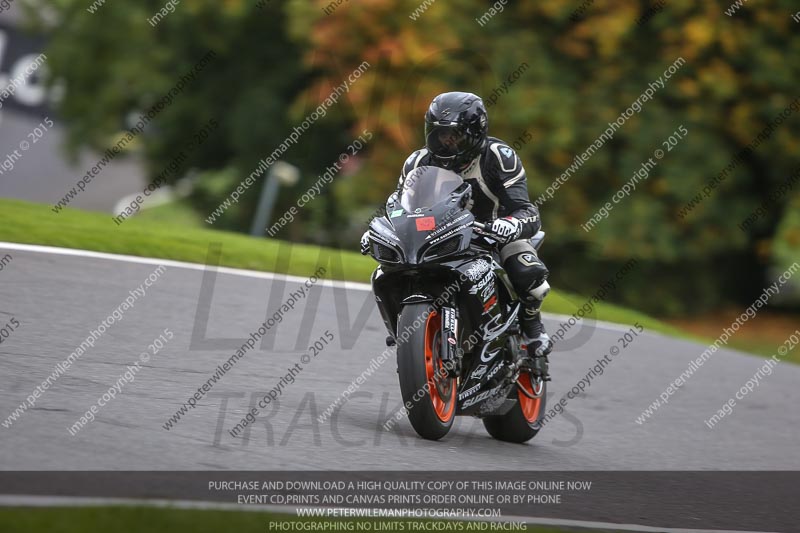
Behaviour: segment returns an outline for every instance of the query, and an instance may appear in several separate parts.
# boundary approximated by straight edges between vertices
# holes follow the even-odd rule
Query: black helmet
[[[488,126],[488,117],[486,109],[481,98],[475,94],[462,92],[451,92],[438,95],[433,100],[425,116],[425,132],[426,146],[431,155],[433,164],[442,168],[459,172],[463,170],[478,156],[486,141]]]

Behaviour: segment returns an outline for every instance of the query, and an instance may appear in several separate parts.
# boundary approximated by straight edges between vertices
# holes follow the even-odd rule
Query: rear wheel
[[[542,426],[540,422],[545,413],[546,401],[546,382],[534,379],[529,372],[523,372],[517,382],[517,386],[512,394],[516,394],[518,402],[509,412],[504,415],[487,417],[483,419],[484,426],[490,435],[499,440],[517,443],[524,443],[536,436]]]
[[[452,426],[455,417],[457,384],[455,379],[447,376],[443,369],[441,357],[441,316],[429,304],[412,304],[403,308],[398,323],[397,360],[401,392],[404,404],[408,410],[408,418],[416,432],[425,439],[438,440],[447,434]],[[403,341],[404,332],[407,337]]]

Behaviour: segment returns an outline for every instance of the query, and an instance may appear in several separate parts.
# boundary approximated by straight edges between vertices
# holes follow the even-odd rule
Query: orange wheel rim
[[[533,423],[537,421],[541,408],[542,397],[534,399],[530,398],[521,391],[518,391],[519,403],[524,417],[529,423]],[[543,383],[535,390],[529,373],[523,373],[518,380],[518,385],[526,390],[530,395],[535,396],[541,395]]]
[[[447,377],[444,371],[437,340],[440,336],[441,326],[441,317],[433,310],[427,318],[425,333],[425,363],[429,397],[437,417],[443,422],[449,422],[454,415],[456,403],[456,390],[455,379]]]

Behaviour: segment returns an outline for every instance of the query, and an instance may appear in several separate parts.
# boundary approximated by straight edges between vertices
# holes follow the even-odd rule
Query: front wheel
[[[455,379],[447,376],[441,360],[441,315],[428,304],[421,303],[405,306],[402,310],[398,321],[397,356],[399,378],[402,397],[412,426],[421,437],[432,440],[437,440],[445,436],[451,428],[455,417],[457,384]]]
[[[524,443],[536,436],[541,428],[541,420],[545,414],[546,394],[546,382],[532,379],[531,374],[523,371],[519,378],[514,392],[517,396],[518,403],[504,415],[487,417],[482,420],[489,435],[499,440],[516,443]]]

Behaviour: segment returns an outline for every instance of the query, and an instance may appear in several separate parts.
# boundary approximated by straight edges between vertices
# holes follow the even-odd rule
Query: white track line
[[[244,505],[232,503],[183,500],[108,498],[51,496],[7,495],[0,495],[0,506],[11,507],[78,507],[123,506],[166,508],[192,510],[219,510],[245,512],[269,512],[297,516],[297,507],[276,505]],[[501,518],[486,518],[462,519],[468,521],[525,523],[531,525],[624,531],[647,533],[771,533],[773,532],[734,530],[701,529],[669,528],[630,524],[547,518],[508,516]]]
[[[90,258],[140,264],[157,265],[201,271],[207,270],[207,265],[164,259],[115,254],[76,249],[15,243],[0,242],[0,249],[5,249],[47,254]],[[282,279],[286,281],[300,283],[306,282],[306,278],[290,275],[233,268],[219,266],[216,270],[221,273],[231,275],[261,279]],[[320,280],[319,285],[363,291],[372,291],[371,284],[348,281]],[[594,320],[593,325],[606,330],[623,332],[628,331],[630,326]],[[544,317],[554,320],[569,320],[572,316],[559,314],[541,313]]]
[[[207,270],[207,265],[164,259],[115,254],[76,249],[13,243],[0,242],[0,249],[6,249],[56,255],[72,256],[107,260],[131,263],[153,265],[163,265],[169,267],[203,271]],[[305,282],[307,278],[296,276],[234,268],[220,266],[216,268],[218,272],[231,275],[261,279],[281,279],[292,282],[301,283]],[[365,291],[371,291],[371,284],[346,281],[321,280],[317,283],[327,286]]]

